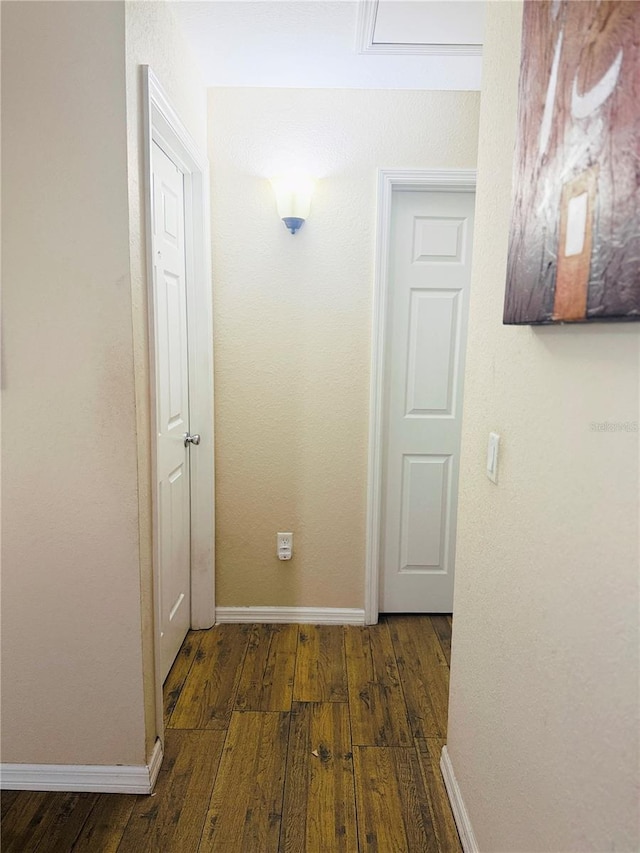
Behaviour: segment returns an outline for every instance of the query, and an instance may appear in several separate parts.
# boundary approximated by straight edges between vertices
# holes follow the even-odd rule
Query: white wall
[[[145,758],[142,674],[135,407],[129,271],[125,128],[124,6],[116,2],[2,3],[2,30],[3,384],[2,740],[5,763],[142,764]]]
[[[639,418],[639,326],[610,324],[539,328],[502,326],[502,320],[520,48],[521,5],[513,3],[491,3],[488,13],[478,166],[477,212],[466,376],[448,749],[481,850],[493,853],[636,851],[640,845],[638,826],[638,433],[589,431],[590,422],[637,422]],[[496,487],[484,475],[488,431],[502,435],[499,483]]]
[[[209,147],[212,170],[212,202],[216,388],[217,591],[219,605],[251,605],[363,607],[370,348],[377,168],[475,167],[479,93],[341,90],[248,89],[209,89]],[[309,220],[293,237],[278,219],[269,177],[293,167],[306,169],[319,178]],[[280,530],[295,532],[293,561],[281,564],[275,556],[275,535]]]

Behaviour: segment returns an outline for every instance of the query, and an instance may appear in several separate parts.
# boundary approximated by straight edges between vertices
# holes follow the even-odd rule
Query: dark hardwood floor
[[[329,851],[391,853],[462,853],[439,769],[440,752],[446,735],[451,626],[450,616],[393,615],[370,627],[223,624],[207,631],[189,633],[165,684],[166,753],[153,796],[2,791],[2,853],[86,851],[92,853],[188,853],[202,851],[261,853],[325,853]]]

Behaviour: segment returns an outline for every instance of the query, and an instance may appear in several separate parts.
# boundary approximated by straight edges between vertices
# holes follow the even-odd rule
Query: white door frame
[[[386,337],[392,198],[393,190],[453,192],[476,192],[476,170],[467,169],[425,170],[392,170],[380,169],[378,175],[376,245],[372,324],[371,382],[370,386],[366,553],[365,572],[365,624],[377,624],[379,611],[380,553],[382,490],[382,444],[383,436],[384,370],[386,355]]]
[[[148,66],[143,66],[145,146],[145,177],[148,311],[149,319],[152,492],[154,615],[154,646],[156,682],[156,714],[159,736],[163,733],[162,711],[163,707],[160,650],[159,551],[156,465],[156,369],[153,298],[152,217],[152,143],[156,142],[179,167],[184,174],[187,317],[189,344],[189,410],[191,431],[201,434],[201,444],[190,453],[191,536],[191,627],[197,629],[210,628],[215,622],[213,388],[213,342],[208,159],[200,151],[173,108],[157,78]]]

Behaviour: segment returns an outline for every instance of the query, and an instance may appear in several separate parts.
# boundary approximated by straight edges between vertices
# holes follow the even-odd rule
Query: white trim
[[[216,607],[216,623],[279,623],[312,624],[364,625],[364,611],[360,609],[336,608],[287,607],[251,606],[247,607]]]
[[[358,4],[356,31],[356,51],[360,54],[367,53],[372,45],[373,41],[378,4],[378,0],[362,0]]]
[[[453,768],[446,745],[442,749],[440,763],[440,767],[455,821],[461,841],[464,853],[479,853],[479,849],[470,820]]]
[[[464,55],[471,56],[482,55],[483,49],[482,44],[437,44],[415,43],[378,43],[374,42],[375,27],[379,0],[362,0],[358,5],[358,14],[356,30],[356,50],[359,54],[370,55],[432,55],[437,56],[456,55],[460,56]]]
[[[374,291],[373,296],[370,400],[369,411],[369,443],[365,580],[365,624],[374,624],[378,621],[379,605],[379,575],[382,486],[383,387],[386,345],[385,332],[387,311],[391,210],[392,194],[394,190],[426,190],[452,192],[476,192],[476,170],[467,169],[443,170],[383,170],[378,171],[377,217]]]
[[[162,745],[159,739],[155,743],[149,764],[137,766],[121,765],[110,766],[102,765],[0,764],[0,788],[4,790],[17,790],[148,794],[152,793],[160,768],[163,756]]]

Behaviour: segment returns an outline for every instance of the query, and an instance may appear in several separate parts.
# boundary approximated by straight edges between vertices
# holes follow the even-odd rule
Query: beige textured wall
[[[209,94],[209,146],[212,169],[212,209],[216,380],[217,604],[224,606],[249,605],[363,607],[371,311],[377,168],[475,167],[479,93],[322,90],[210,89]],[[292,167],[304,168],[319,178],[309,221],[292,237],[278,219],[269,177]],[[275,556],[275,533],[280,530],[294,532],[294,558],[280,563]]]
[[[135,407],[129,271],[125,128],[124,6],[116,2],[2,3],[2,30],[3,384],[2,738],[4,762],[83,764],[141,764],[145,758],[141,643]]]
[[[151,556],[148,353],[143,205],[142,82],[139,65],[150,63],[200,148],[206,148],[206,95],[194,62],[165,3],[2,3],[3,203],[4,352],[3,403],[3,762],[141,764],[147,759],[156,737]]]
[[[488,16],[479,146],[477,212],[466,376],[448,749],[481,850],[493,853],[637,851],[640,845],[638,826],[638,434],[631,432],[591,432],[590,422],[639,421],[639,331],[638,324],[538,328],[501,326],[503,304],[520,45],[521,5],[492,2]],[[483,472],[489,430],[502,434],[499,485],[492,485]]]
[[[140,571],[142,600],[145,710],[148,756],[156,735],[153,624],[153,605],[150,438],[152,425],[149,404],[149,355],[144,204],[144,149],[142,65],[149,65],[162,85],[174,108],[201,151],[206,151],[206,92],[194,60],[167,4],[162,2],[127,2],[125,6],[126,50],[127,147],[129,199],[129,226],[136,407],[138,439],[139,504],[140,510]]]

